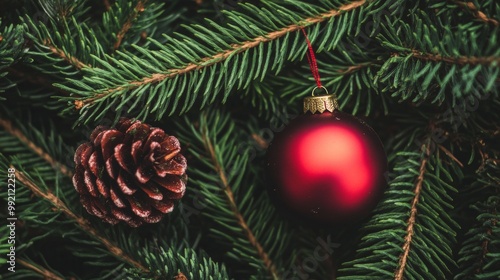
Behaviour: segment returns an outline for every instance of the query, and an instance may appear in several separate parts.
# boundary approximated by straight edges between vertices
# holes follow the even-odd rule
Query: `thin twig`
[[[356,65],[352,65],[344,69],[339,70],[337,71],[343,74],[349,74],[374,64],[373,62],[367,62],[365,63],[361,63]]]
[[[138,81],[134,81],[125,86],[120,86],[97,93],[92,97],[85,99],[75,101],[75,108],[78,110],[84,106],[118,91],[136,88],[148,84],[161,82],[161,81],[208,67],[221,62],[235,54],[243,52],[260,45],[277,39],[289,33],[295,32],[304,27],[323,22],[333,17],[338,16],[343,13],[357,8],[365,4],[367,0],[360,0],[343,5],[337,9],[331,10],[313,17],[307,18],[299,23],[290,25],[279,30],[271,32],[240,44],[233,44],[230,49],[221,52],[212,56],[203,58],[198,62],[188,64],[181,68],[171,69],[164,73],[157,73],[153,74],[149,77],[144,78]]]
[[[44,277],[44,279],[51,280],[65,280],[52,272],[45,268],[38,266],[36,266],[23,259],[17,258],[16,262],[25,267],[35,272]]]
[[[484,238],[484,239],[481,243],[482,252],[481,256],[479,260],[479,264],[475,272],[478,274],[482,272],[483,270],[483,266],[482,266],[484,262],[487,257],[487,255],[489,252],[488,247],[490,238],[491,238],[492,233],[492,229],[490,228],[489,227],[486,231],[486,233],[488,236],[488,238]],[[494,219],[493,223],[497,222]]]
[[[268,141],[258,134],[257,133],[253,133],[251,136],[254,141],[255,141],[259,148],[263,150],[267,149],[269,145],[269,141]]]
[[[500,64],[500,57],[495,56],[483,57],[477,57],[473,56],[469,57],[462,56],[456,57],[448,57],[437,54],[424,53],[420,51],[416,50],[412,50],[412,56],[418,59],[426,61],[445,62],[445,63],[463,65],[490,65],[494,63]]]
[[[207,133],[204,133],[204,139],[205,145],[210,155],[210,157],[221,180],[223,185],[226,196],[230,205],[230,207],[243,231],[252,246],[256,249],[259,256],[268,270],[274,280],[279,279],[276,268],[272,261],[249,227],[245,219],[239,210],[237,205],[235,201],[234,195],[225,172],[222,167],[217,158],[213,145],[207,135]]]
[[[493,218],[488,220],[492,221],[489,223],[483,223],[484,225],[488,224],[492,224],[486,229],[486,233],[487,237],[484,237],[484,239],[481,243],[482,253],[480,257],[479,264],[476,270],[476,274],[482,273],[483,267],[484,269],[483,264],[485,261],[489,252],[488,245],[489,247],[489,241],[491,240],[491,236],[493,233],[493,228],[497,225],[498,221],[498,220]],[[494,207],[490,213],[494,214],[496,217],[497,213],[497,212],[495,208]]]
[[[129,256],[120,248],[112,242],[100,234],[97,230],[93,228],[87,220],[75,214],[67,207],[63,201],[62,201],[49,190],[45,191],[41,189],[25,175],[21,172],[18,172],[16,178],[36,195],[51,203],[56,208],[53,210],[61,212],[68,218],[76,223],[79,227],[106,247],[111,254],[120,259],[139,269],[144,273],[148,273],[150,271],[140,263]]]
[[[499,26],[500,22],[497,20],[493,18],[489,18],[485,13],[481,11],[475,6],[473,2],[465,2],[454,0],[449,0],[453,3],[459,6],[465,10],[466,10],[470,11],[473,15],[473,16],[482,21],[488,24],[491,24],[495,26]]]
[[[440,144],[437,146],[449,157],[463,168],[464,166],[453,154],[453,153]]]
[[[59,49],[55,46],[52,43],[49,39],[44,39],[43,44],[49,48],[52,53],[68,62],[68,63],[72,65],[79,70],[85,67],[90,67],[90,65],[88,65],[77,59],[76,57],[72,56],[68,56],[64,50]]]
[[[405,241],[402,247],[403,253],[400,255],[398,268],[395,272],[394,280],[403,280],[403,278],[408,258],[410,251],[410,247],[414,233],[414,228],[416,220],[417,210],[417,204],[418,204],[422,188],[427,162],[431,152],[429,143],[422,145],[422,149],[425,149],[425,153],[422,158],[420,166],[419,175],[415,183],[414,195],[411,206],[410,216],[407,222],[407,227],[406,232]]]
[[[481,157],[481,164],[478,168],[476,172],[481,172],[485,169],[487,162],[488,164],[489,157],[488,153],[484,152],[483,150],[486,145],[485,141],[483,139],[479,139],[476,143],[478,144],[478,151]]]
[[[0,118],[0,126],[4,128],[7,132],[18,139],[23,143],[31,150],[36,154],[47,162],[55,169],[59,170],[63,174],[68,177],[72,177],[73,173],[70,169],[56,160],[47,153],[43,151],[43,149],[39,147],[29,139],[18,129],[14,127],[10,121],[6,119]]]
[[[133,12],[128,16],[121,29],[118,33],[116,37],[116,41],[113,47],[116,51],[120,46],[126,33],[129,31],[132,26],[133,21],[136,19],[139,14],[143,12],[145,8],[144,6],[146,2],[146,0],[139,0],[136,5]]]

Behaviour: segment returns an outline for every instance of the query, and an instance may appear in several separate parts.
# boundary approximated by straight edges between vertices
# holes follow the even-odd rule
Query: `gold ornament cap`
[[[309,112],[313,114],[319,113],[320,114],[326,111],[333,112],[334,110],[338,110],[339,106],[338,105],[337,98],[335,94],[328,94],[327,90],[323,86],[314,88],[312,92],[312,96],[304,98],[304,103],[303,112],[305,113]],[[315,96],[314,93],[316,89],[323,89],[327,94],[323,95]]]

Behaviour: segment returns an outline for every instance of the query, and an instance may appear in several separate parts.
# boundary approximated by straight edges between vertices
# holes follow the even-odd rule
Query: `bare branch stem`
[[[419,200],[423,184],[424,177],[427,170],[426,167],[430,154],[431,150],[429,141],[428,141],[422,145],[422,149],[426,151],[425,152],[422,158],[419,171],[419,174],[415,183],[414,196],[412,201],[411,206],[410,216],[407,222],[406,235],[404,239],[405,241],[402,247],[403,252],[400,256],[399,260],[399,264],[394,277],[395,280],[403,280],[411,245],[414,232],[414,228],[416,221],[417,211],[417,207]]]
[[[454,0],[449,0],[453,3],[461,7],[462,9],[470,11],[473,15],[476,18],[484,22],[484,23],[491,24],[495,26],[499,26],[500,22],[497,20],[493,18],[489,18],[485,13],[481,11],[475,6],[473,2],[465,2]]]
[[[65,280],[52,272],[45,268],[38,266],[35,265],[23,259],[19,258],[16,261],[22,266],[35,272],[44,277],[44,279],[53,280]]]

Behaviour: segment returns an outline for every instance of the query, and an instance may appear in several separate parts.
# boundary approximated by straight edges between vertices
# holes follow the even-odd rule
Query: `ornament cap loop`
[[[327,93],[324,95],[329,95],[329,93],[327,89],[323,86],[318,86],[314,88],[313,89],[311,95],[314,96],[316,95],[314,94],[317,89],[320,89],[325,90],[323,91]]]
[[[313,89],[312,96],[306,97],[304,100],[303,112],[305,113],[309,112],[313,114],[319,113],[320,114],[326,111],[333,112],[339,108],[336,96],[335,94],[331,94],[316,96],[314,95],[314,91],[319,88],[324,89],[328,94],[328,91],[322,85],[321,87],[317,87]]]

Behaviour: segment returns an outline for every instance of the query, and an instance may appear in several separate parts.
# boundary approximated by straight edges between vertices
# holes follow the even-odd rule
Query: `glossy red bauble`
[[[336,110],[332,113],[327,111],[320,114],[309,114],[302,115],[295,119],[282,131],[278,133],[268,149],[267,167],[269,172],[269,190],[273,198],[291,215],[304,218],[308,221],[325,225],[333,225],[346,222],[357,221],[368,216],[380,199],[386,186],[385,173],[387,169],[387,158],[381,142],[372,128],[354,116]]]

